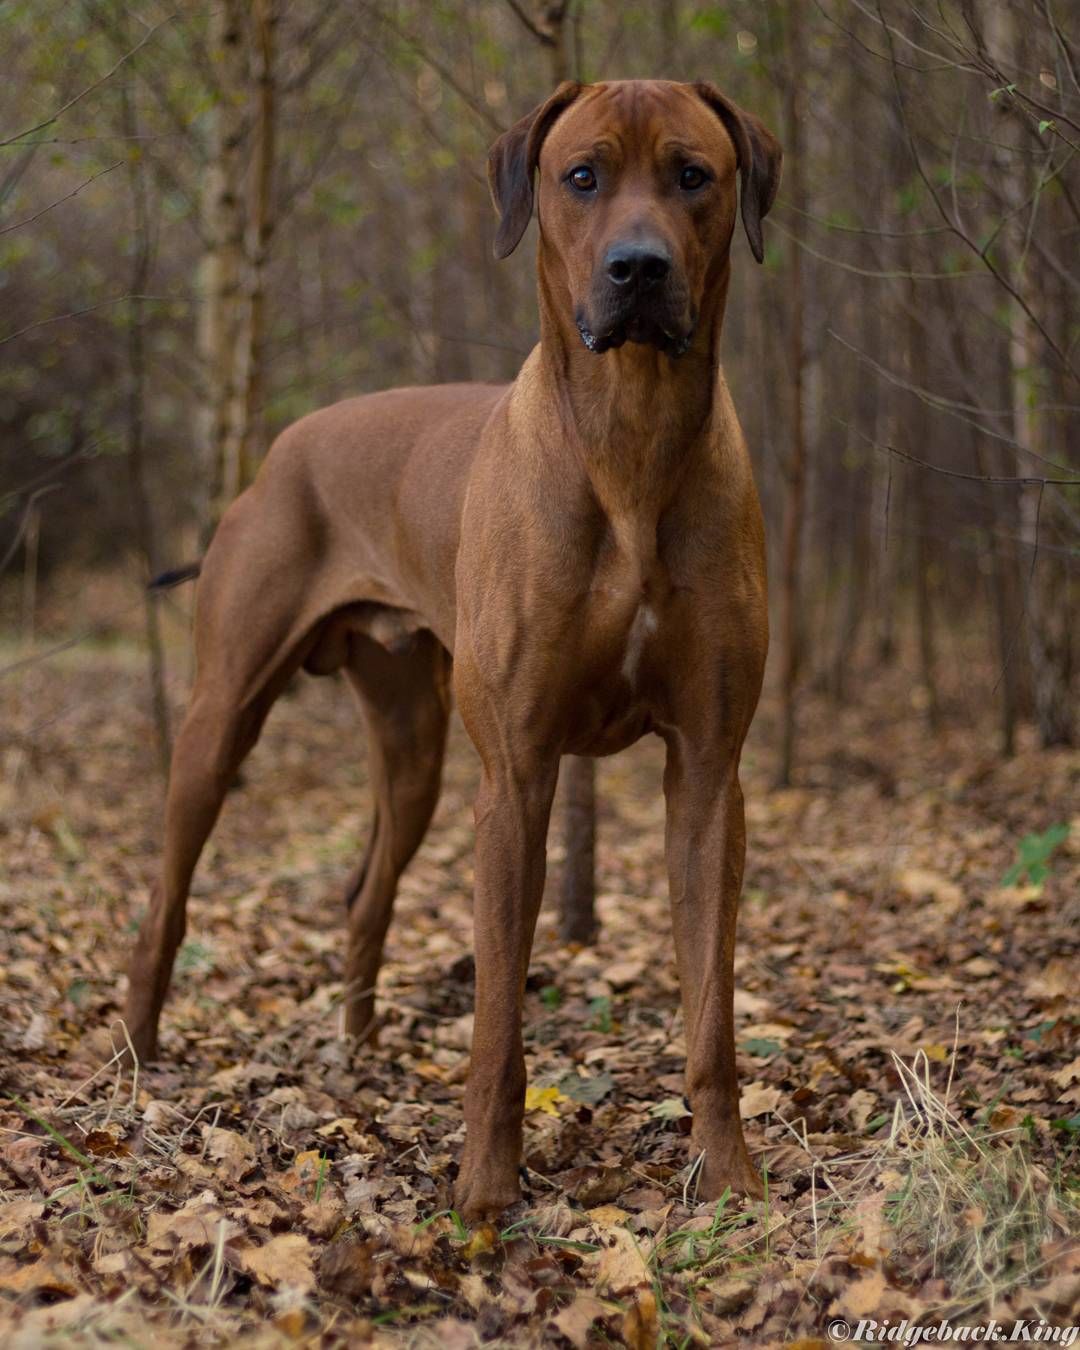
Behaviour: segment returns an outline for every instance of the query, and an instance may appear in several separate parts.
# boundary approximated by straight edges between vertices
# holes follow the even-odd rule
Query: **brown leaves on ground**
[[[305,1294],[315,1286],[315,1276],[312,1265],[313,1253],[311,1241],[301,1233],[291,1232],[279,1234],[260,1246],[244,1246],[237,1249],[236,1256],[240,1269],[251,1275],[261,1284],[271,1288],[288,1287]]]
[[[95,1040],[118,1015],[121,968],[154,871],[159,806],[139,665],[122,654],[69,654],[0,694],[0,812],[4,1103],[0,1121],[0,1317],[20,1345],[55,1334],[135,1341],[439,1345],[725,1344],[737,1339],[816,1342],[831,1316],[931,1316],[974,1296],[967,1241],[1003,1242],[1017,1271],[990,1314],[1068,1308],[1080,1278],[1072,1210],[1059,1182],[1073,1166],[1080,1086],[1075,1024],[1080,828],[1074,828],[1043,885],[1001,885],[1022,838],[1068,818],[1080,770],[1075,756],[1026,750],[1006,764],[988,757],[982,709],[952,706],[948,732],[935,742],[923,733],[899,675],[867,686],[863,707],[808,706],[800,786],[770,792],[768,703],[745,758],[750,850],[739,943],[736,1007],[742,1109],[751,1149],[770,1180],[767,1203],[696,1203],[682,1073],[685,1049],[665,899],[660,746],[648,742],[600,768],[600,941],[590,949],[560,947],[551,911],[543,914],[527,987],[526,1200],[501,1223],[464,1231],[450,1213],[471,1020],[470,916],[473,756],[457,729],[436,824],[403,882],[379,990],[383,1026],[378,1049],[351,1048],[337,1036],[344,923],[339,888],[364,843],[368,820],[361,732],[343,689],[307,680],[281,701],[203,860],[164,1024],[160,1064],[121,1074]],[[936,1204],[949,1214],[938,1249],[921,1218]],[[998,1234],[1001,1194],[1029,1208]]]

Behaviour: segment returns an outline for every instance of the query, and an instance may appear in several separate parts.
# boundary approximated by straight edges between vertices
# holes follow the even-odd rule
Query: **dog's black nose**
[[[671,257],[664,246],[655,242],[615,244],[609,249],[605,258],[606,273],[611,282],[618,286],[638,285],[645,288],[658,284],[667,277],[671,269]]]

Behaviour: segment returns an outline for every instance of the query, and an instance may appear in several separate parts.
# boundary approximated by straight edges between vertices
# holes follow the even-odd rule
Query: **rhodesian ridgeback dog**
[[[763,525],[750,463],[718,356],[738,202],[753,255],[762,261],[762,224],[779,184],[781,148],[763,124],[708,84],[633,81],[563,86],[498,140],[488,158],[500,259],[516,248],[537,205],[540,339],[513,384],[406,388],[350,399],[301,419],[278,437],[251,487],[227,510],[203,561],[197,597],[195,689],[174,752],[167,800],[163,868],[130,965],[126,1021],[137,1055],[152,1058],[194,867],[230,784],[276,698],[298,668],[320,675],[343,669],[357,693],[369,734],[376,823],[366,858],[352,878],[346,965],[346,1030],[361,1036],[373,1026],[374,989],[398,878],[420,843],[436,805],[452,691],[483,768],[475,808],[475,1029],[465,1107],[467,1134],[455,1202],[466,1217],[493,1216],[518,1199],[526,1073],[521,1032],[524,986],[545,875],[545,841],[561,755],[612,754],[653,731],[665,740],[666,847],[675,950],[685,1017],[687,1084],[704,1197],[761,1190],[741,1133],[733,1022],[733,950],[746,844],[739,755],[758,700],[768,639]]]

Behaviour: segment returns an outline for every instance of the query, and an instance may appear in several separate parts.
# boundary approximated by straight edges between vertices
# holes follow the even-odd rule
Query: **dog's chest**
[[[623,658],[620,669],[621,676],[630,686],[634,686],[642,656],[647,643],[657,632],[659,625],[657,614],[652,605],[643,599],[638,603],[625,640]]]
[[[672,581],[658,541],[655,519],[613,521],[604,546],[598,551],[591,583],[585,621],[597,664],[604,669],[607,683],[615,685],[622,696],[639,690],[645,672],[655,663],[665,616],[669,613]]]
[[[662,680],[664,599],[654,580],[646,586],[599,574],[580,615],[580,638],[572,681],[574,696],[569,711],[570,737],[579,753],[606,754],[625,748],[656,726],[658,684]]]

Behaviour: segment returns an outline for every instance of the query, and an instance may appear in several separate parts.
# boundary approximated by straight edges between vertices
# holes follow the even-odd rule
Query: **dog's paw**
[[[380,1024],[376,1016],[374,997],[367,997],[346,1003],[344,1012],[343,1029],[344,1037],[367,1049],[377,1049],[379,1040]]]
[[[497,1218],[505,1211],[520,1200],[521,1193],[516,1169],[503,1177],[489,1170],[476,1169],[469,1172],[463,1170],[454,1188],[454,1207],[464,1220],[471,1223]]]
[[[750,1159],[740,1140],[738,1146],[725,1149],[706,1150],[701,1164],[697,1196],[698,1201],[717,1201],[728,1189],[734,1195],[754,1199],[763,1199],[765,1191],[761,1175]]]
[[[136,1061],[143,1067],[155,1060],[158,1054],[158,1039],[156,1022],[151,1021],[123,1023],[118,1020],[111,1024],[109,1031],[114,1051],[119,1054],[121,1063],[128,1067],[132,1066]]]

